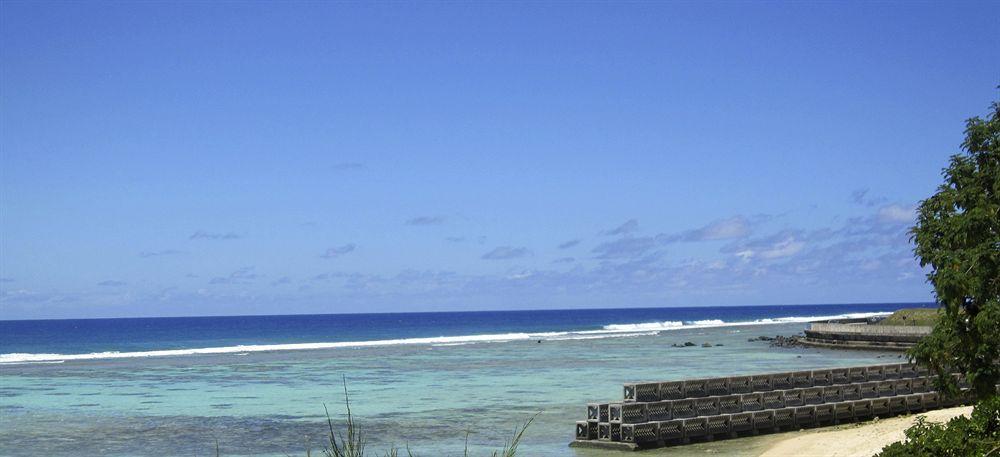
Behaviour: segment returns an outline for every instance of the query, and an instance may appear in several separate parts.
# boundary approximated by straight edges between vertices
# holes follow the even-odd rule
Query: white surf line
[[[0,354],[0,364],[53,363],[82,360],[141,358],[195,355],[239,354],[244,353],[326,349],[377,347],[420,344],[436,346],[461,345],[476,343],[496,343],[531,340],[550,340],[555,341],[597,339],[615,337],[631,337],[656,335],[663,331],[705,328],[783,324],[833,319],[864,318],[892,314],[888,312],[852,313],[838,315],[770,318],[741,322],[727,322],[720,320],[700,320],[687,323],[680,321],[670,321],[629,324],[609,324],[598,330],[528,333],[513,333],[415,338],[363,341],[244,345],[202,348],[125,352],[111,351],[80,354],[32,353],[14,353]]]

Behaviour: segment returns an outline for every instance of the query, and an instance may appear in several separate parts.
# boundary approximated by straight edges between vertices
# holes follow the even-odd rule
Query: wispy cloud
[[[106,280],[98,283],[97,284],[98,286],[107,287],[119,287],[127,285],[127,283],[123,281],[117,280]]]
[[[636,257],[648,254],[656,249],[659,246],[654,237],[626,237],[617,240],[601,243],[592,250],[600,259],[618,259]]]
[[[565,242],[558,245],[558,249],[567,249],[578,245],[581,241],[578,239],[573,239],[575,240],[570,240]]]
[[[501,260],[521,258],[531,255],[531,251],[524,247],[499,246],[481,256],[482,259],[491,260]]]
[[[361,170],[366,168],[365,164],[358,162],[343,162],[332,165],[332,170],[343,171]]]
[[[527,243],[506,245],[492,237],[477,252],[494,269],[478,273],[465,269],[461,272],[434,269],[376,273],[349,272],[349,262],[330,260],[324,269],[308,272],[283,271],[272,276],[251,268],[199,271],[199,279],[182,279],[186,269],[173,273],[181,288],[162,300],[174,309],[199,311],[225,302],[233,312],[243,309],[275,309],[311,312],[326,309],[332,298],[343,306],[390,310],[400,302],[414,303],[422,309],[501,308],[517,296],[519,306],[605,306],[609,303],[654,304],[773,303],[782,301],[861,300],[878,297],[910,299],[929,289],[913,254],[907,231],[912,222],[912,203],[902,202],[892,205],[852,206],[858,217],[837,219],[822,227],[822,221],[801,217],[801,225],[759,223],[756,215],[725,217],[681,231],[658,235],[654,228],[625,229],[616,236],[572,239],[574,249],[558,250],[558,240],[547,247],[549,253],[531,252]],[[102,287],[91,284],[90,290],[36,289],[30,278],[4,271],[6,278],[16,277],[18,285],[0,283],[0,306],[6,315],[33,309],[55,309],[57,303],[72,301],[80,309],[90,303],[129,303],[133,307],[159,296],[152,286],[105,270],[99,278],[109,279]],[[478,247],[475,232],[450,240],[466,242],[451,248]],[[333,246],[330,257],[348,255],[359,248],[352,244]],[[673,242],[717,240],[721,242],[692,245],[668,244]]]
[[[870,189],[866,188],[853,190],[850,197],[851,202],[860,205],[868,207],[873,207],[877,205],[885,203],[888,200],[884,197],[870,195]]]
[[[768,249],[761,251],[760,256],[766,259],[770,259],[786,257],[794,255],[800,252],[806,246],[805,242],[791,238],[787,238],[776,243]]]
[[[794,255],[806,247],[808,242],[819,243],[832,236],[831,232],[825,231],[808,232],[803,230],[785,229],[777,232],[761,236],[733,241],[720,248],[720,253],[734,256],[744,261],[755,259],[775,259]]]
[[[182,251],[171,249],[165,249],[167,250],[151,251],[145,251],[138,253],[139,257],[144,258],[167,256],[174,255],[183,253]]]
[[[806,244],[805,242],[798,239],[791,235],[764,243],[754,243],[735,253],[735,255],[745,261],[755,258],[768,259],[777,259],[792,256],[802,251]]]
[[[214,285],[225,284],[249,284],[261,276],[254,272],[255,267],[251,266],[246,267],[243,267],[231,273],[227,276],[213,277],[208,283]]]
[[[674,235],[661,236],[661,240],[665,242],[692,242],[722,240],[742,238],[750,234],[751,230],[752,221],[746,217],[740,215],[724,219],[717,220],[699,228],[685,231]],[[767,216],[757,216],[758,221],[767,218]]]
[[[234,232],[210,232],[202,230],[198,230],[189,237],[190,240],[228,240],[239,239],[241,236]]]
[[[333,247],[328,248],[325,252],[320,255],[320,257],[328,259],[338,258],[355,251],[356,247],[355,243],[349,243],[344,245]]]
[[[441,225],[446,221],[446,217],[437,215],[432,215],[430,216],[419,216],[411,218],[406,221],[406,225],[415,226],[422,226]]]
[[[635,232],[638,228],[638,221],[635,219],[630,219],[619,226],[613,229],[602,231],[601,230],[600,235],[611,236],[623,235],[627,235]]]

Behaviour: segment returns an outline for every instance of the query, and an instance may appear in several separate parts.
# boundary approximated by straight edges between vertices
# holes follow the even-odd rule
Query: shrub
[[[956,457],[989,456],[1000,457],[1000,395],[980,401],[975,407],[971,417],[957,417],[944,424],[928,422],[924,416],[919,416],[915,425],[905,431],[906,439],[885,447],[877,457],[939,457],[943,456]]]

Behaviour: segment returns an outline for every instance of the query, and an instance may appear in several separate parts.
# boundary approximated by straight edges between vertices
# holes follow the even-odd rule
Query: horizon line
[[[0,319],[0,323],[7,322],[93,320],[166,319],[217,318],[244,317],[273,317],[306,316],[357,315],[427,314],[443,314],[450,313],[457,314],[490,313],[536,312],[549,311],[597,311],[620,310],[653,309],[663,309],[747,307],[817,306],[859,306],[882,305],[936,305],[936,301],[893,301],[891,302],[831,303],[793,303],[758,305],[712,305],[690,306],[644,306],[622,307],[580,308],[560,308],[496,310],[432,311],[371,312],[306,313],[271,314],[217,315],[177,315],[143,316],[93,317],[71,318],[37,318],[15,319]]]

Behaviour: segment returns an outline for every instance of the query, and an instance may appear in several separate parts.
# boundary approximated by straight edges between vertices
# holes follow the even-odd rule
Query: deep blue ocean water
[[[887,313],[913,304],[832,305],[487,312],[18,321],[0,321],[0,455],[7,456],[175,456],[212,456],[217,442],[223,455],[286,456],[321,448],[326,427],[324,405],[328,406],[336,425],[343,424],[343,391],[346,378],[356,419],[368,434],[369,447],[379,455],[387,446],[408,444],[421,456],[462,456],[467,429],[471,455],[485,455],[502,446],[515,425],[537,414],[518,455],[584,457],[610,454],[568,448],[575,421],[584,417],[586,402],[620,399],[622,382],[678,379],[885,363],[901,356],[891,352],[772,347],[752,337],[796,334],[816,319]],[[653,455],[755,455],[756,437],[649,453]],[[689,340],[695,347],[676,347]]]
[[[898,304],[856,304],[653,308],[562,310],[413,313],[293,315],[197,317],[89,319],[0,321],[0,354],[27,353],[81,354],[111,351],[127,352],[297,343],[352,342],[520,333],[576,332],[601,330],[614,325],[666,323],[692,324],[697,322],[717,320],[725,324],[742,323],[779,318],[809,318],[841,316],[858,313],[890,312],[903,306],[929,306],[929,305]],[[651,330],[670,328],[670,324],[647,327]]]

